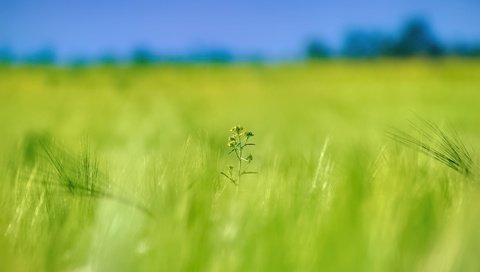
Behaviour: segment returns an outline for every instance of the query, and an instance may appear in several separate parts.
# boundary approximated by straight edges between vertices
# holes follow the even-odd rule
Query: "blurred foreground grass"
[[[0,67],[0,270],[9,271],[478,271],[480,246],[480,190],[477,177],[465,177],[429,158],[394,142],[384,135],[392,128],[409,130],[408,121],[418,115],[438,123],[451,125],[476,155],[480,144],[480,61],[443,60],[430,62],[417,61],[334,62],[269,66],[160,66],[69,68],[29,67]],[[254,167],[261,173],[242,180],[239,193],[218,174],[229,162],[226,140],[230,126],[241,124],[255,132]],[[111,192],[115,197],[92,193],[97,190]],[[148,209],[154,216],[147,216],[138,206]]]

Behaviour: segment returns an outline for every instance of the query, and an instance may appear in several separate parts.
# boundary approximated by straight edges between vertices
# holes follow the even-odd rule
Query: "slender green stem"
[[[219,173],[224,176],[228,179],[234,184],[237,186],[237,182],[234,180],[236,179],[234,179],[225,173],[223,172]]]
[[[242,167],[242,157],[243,149],[241,139],[241,137],[239,133],[237,133],[239,141],[239,154],[238,158],[239,162],[238,173],[238,183],[240,183]]]

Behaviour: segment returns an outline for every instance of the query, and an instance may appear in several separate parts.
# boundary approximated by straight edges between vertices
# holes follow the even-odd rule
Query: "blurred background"
[[[466,0],[448,1],[444,0],[330,1],[253,1],[249,0],[217,1],[154,1],[142,0],[138,1],[50,0],[43,1],[21,0],[1,0],[0,5],[0,63],[82,65],[104,63],[134,63],[139,64],[169,62],[286,62],[310,59],[347,58],[410,57],[414,56],[431,57],[449,56],[480,57],[480,0]]]
[[[0,0],[0,271],[327,271],[480,271],[480,186],[480,153],[464,151],[480,147],[480,0],[293,1],[277,0],[184,1],[64,0]],[[253,132],[255,145],[245,150],[255,158],[250,169],[259,175],[245,175],[237,189],[219,173],[234,167],[240,177],[245,165],[227,146],[230,128],[238,124]]]

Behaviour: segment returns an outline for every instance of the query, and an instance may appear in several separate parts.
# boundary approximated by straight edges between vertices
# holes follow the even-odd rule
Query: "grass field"
[[[480,191],[478,174],[480,138],[480,61],[431,60],[357,62],[339,61],[307,64],[206,66],[185,65],[71,68],[31,67],[0,67],[0,271],[436,271],[480,271]],[[416,132],[409,122],[417,123],[419,116],[444,128],[453,128],[472,155],[472,173],[465,174],[387,136],[390,131]],[[228,130],[237,123],[254,132],[251,169],[259,174],[244,176],[238,189],[219,173],[235,162],[227,146]]]

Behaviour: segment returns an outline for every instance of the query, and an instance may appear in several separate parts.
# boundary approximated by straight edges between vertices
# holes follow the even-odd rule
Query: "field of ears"
[[[300,271],[473,271],[480,271],[480,60],[443,59],[431,60],[331,61],[293,64],[169,65],[69,67],[30,66],[0,67],[0,271],[57,271],[80,272],[103,271]]]

